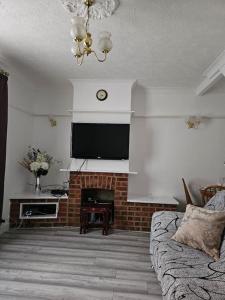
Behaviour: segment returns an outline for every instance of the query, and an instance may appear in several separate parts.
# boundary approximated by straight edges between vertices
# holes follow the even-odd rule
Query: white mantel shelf
[[[24,200],[29,199],[33,200],[50,199],[56,199],[54,200],[61,199],[68,199],[68,197],[67,195],[59,196],[53,196],[52,194],[42,193],[38,194],[30,192],[23,192],[25,193],[20,193],[11,195],[9,198],[11,200],[18,200],[22,199]]]
[[[128,194],[128,202],[136,203],[157,204],[162,204],[167,205],[165,204],[172,205],[178,205],[178,201],[173,198],[174,197],[164,196],[129,196]]]
[[[89,169],[80,170],[80,171],[72,169],[60,169],[61,172],[85,172],[102,173],[117,173],[122,174],[137,175],[138,173],[139,172],[131,171],[127,171],[121,170],[123,171],[117,170],[111,170]]]

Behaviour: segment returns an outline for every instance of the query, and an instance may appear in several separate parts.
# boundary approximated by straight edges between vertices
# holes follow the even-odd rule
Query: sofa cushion
[[[177,231],[172,237],[176,241],[190,246],[196,249],[202,250],[216,260],[220,259],[219,258],[219,250],[222,236],[225,225],[225,211],[214,211],[203,208],[198,207],[191,205],[187,205],[185,213],[180,226]]]

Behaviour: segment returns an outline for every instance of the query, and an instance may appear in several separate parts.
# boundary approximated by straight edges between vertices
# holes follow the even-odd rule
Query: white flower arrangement
[[[22,166],[31,172],[37,177],[47,175],[48,171],[50,167],[53,162],[53,158],[44,151],[42,151],[39,149],[37,149],[29,147],[27,155],[24,158],[21,162],[19,162]]]
[[[49,164],[47,162],[43,162],[40,164],[42,169],[44,170],[48,170],[49,168]]]
[[[33,172],[37,172],[39,168],[40,169],[41,168],[41,164],[37,162],[32,162],[30,165],[30,170]]]

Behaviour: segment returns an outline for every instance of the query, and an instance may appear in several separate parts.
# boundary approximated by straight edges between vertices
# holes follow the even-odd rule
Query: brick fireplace
[[[19,225],[21,221],[19,217],[20,207],[20,203],[49,203],[58,201],[59,205],[58,215],[56,219],[29,219],[23,220],[23,227],[38,227],[43,226],[47,227],[58,226],[80,226],[80,207],[85,198],[89,199],[89,191],[103,191],[103,195],[102,199],[104,203],[108,201],[113,205],[114,211],[112,228],[139,231],[149,231],[150,227],[152,214],[156,211],[169,210],[176,210],[176,204],[169,204],[164,201],[164,204],[154,203],[146,203],[132,202],[128,200],[128,174],[124,173],[86,172],[70,172],[70,180],[69,197],[64,197],[58,200],[52,196],[48,197],[43,196],[36,198],[26,196],[26,198],[11,198],[10,213],[10,226],[15,227]],[[106,196],[104,199],[104,193]]]
[[[177,206],[168,204],[140,203],[136,203],[128,202],[128,174],[95,172],[70,172],[70,190],[68,208],[69,213],[68,216],[68,225],[73,226],[80,226],[80,211],[82,190],[87,189],[102,189],[114,191],[114,219],[113,228],[130,230],[141,231],[149,231],[152,214],[156,211],[167,210],[175,210]]]

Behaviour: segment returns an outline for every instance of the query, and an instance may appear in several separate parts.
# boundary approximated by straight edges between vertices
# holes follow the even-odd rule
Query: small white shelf
[[[118,113],[119,114],[132,114],[136,112],[134,111],[118,110],[68,110],[68,112],[77,113],[103,113],[112,114],[110,113],[114,114]]]
[[[23,192],[25,193],[15,194],[11,195],[9,199],[12,200],[26,200],[31,199],[29,200],[34,200],[47,199],[45,200],[52,199],[50,200],[55,199],[53,200],[60,199],[68,199],[68,197],[67,195],[59,196],[55,196],[51,194],[43,193],[39,193],[39,194],[28,192]]]
[[[104,170],[98,169],[84,169],[83,171],[83,169],[79,171],[80,172],[90,172],[97,173],[95,172],[104,173],[117,173],[133,175],[137,175],[139,173],[134,171],[114,170],[106,170],[102,169]],[[78,171],[79,170],[71,169],[60,169],[61,172],[78,172]]]
[[[167,205],[165,204],[172,205],[177,205],[178,203],[177,199],[176,201],[172,196],[151,196],[153,195],[147,196],[134,196],[128,195],[128,202],[136,203],[157,204],[162,204]]]
[[[20,203],[20,212],[19,219],[23,220],[28,219],[56,219],[58,218],[59,204],[58,202],[50,202],[46,203],[40,202],[41,203],[33,202],[26,203],[22,202],[24,203]],[[24,208],[24,206],[36,206],[38,209],[38,204],[39,206],[43,206],[54,205],[55,207],[55,213],[53,214],[49,214],[41,215],[43,214],[35,215],[30,215],[32,216],[27,215],[27,216],[23,214]]]

